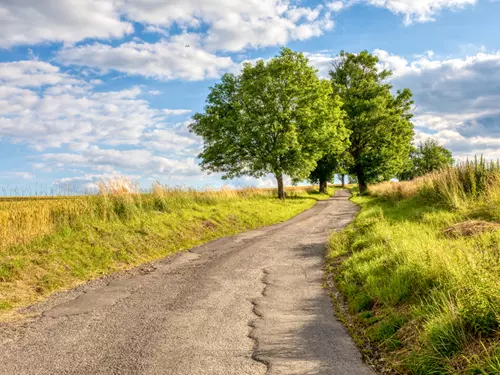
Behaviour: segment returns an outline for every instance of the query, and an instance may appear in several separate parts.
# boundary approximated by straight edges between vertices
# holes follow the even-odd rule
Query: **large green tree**
[[[387,81],[392,72],[378,68],[378,58],[366,51],[356,54],[346,53],[342,51],[336,60],[330,74],[331,81],[334,93],[340,96],[344,104],[343,108],[346,113],[346,126],[351,131],[349,152],[352,158],[352,163],[349,168],[349,173],[355,175],[358,181],[361,192],[366,192],[367,184],[389,179],[396,176],[404,170],[412,148],[412,141],[414,133],[411,121],[412,94],[409,89],[399,90],[394,96],[391,91],[392,87]]]
[[[260,177],[270,173],[276,177],[279,197],[284,198],[283,176],[287,175],[296,180],[302,180],[306,178],[327,149],[339,150],[345,147],[342,141],[347,134],[342,118],[341,101],[335,96],[328,80],[318,79],[317,71],[308,64],[308,59],[302,54],[283,48],[278,56],[268,61],[259,60],[255,64],[245,63],[240,74],[225,74],[220,82],[210,89],[204,112],[195,115],[190,130],[203,138],[204,147],[200,155],[202,168],[210,172],[222,172],[224,178],[232,178],[244,175]]]
[[[408,164],[408,168],[400,174],[399,179],[406,180],[412,179],[453,164],[454,160],[452,156],[452,152],[444,147],[439,145],[437,141],[433,139],[429,139],[424,142],[420,142],[419,146],[412,150]]]

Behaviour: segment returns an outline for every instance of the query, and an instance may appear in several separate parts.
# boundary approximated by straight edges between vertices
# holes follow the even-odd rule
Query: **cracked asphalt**
[[[150,265],[146,272],[134,272],[105,279],[59,295],[32,310],[40,313],[39,317],[20,323],[4,323],[0,328],[0,374],[167,374],[171,375],[240,374],[258,375],[267,374],[304,374],[367,375],[376,373],[362,362],[360,354],[342,325],[334,317],[330,299],[322,287],[325,244],[330,233],[346,226],[354,217],[357,207],[348,200],[348,192],[340,191],[331,199],[319,202],[311,209],[286,222],[215,241]]]

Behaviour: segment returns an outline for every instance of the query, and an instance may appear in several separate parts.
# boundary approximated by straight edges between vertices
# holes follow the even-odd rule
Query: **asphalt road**
[[[342,228],[351,221],[358,208],[348,200],[348,192],[338,192],[334,198],[320,202],[313,208],[284,223],[215,241],[125,275],[108,278],[67,293],[60,294],[40,307],[40,317],[21,324],[4,324],[0,330],[0,374],[166,374],[170,375],[241,374],[257,375],[270,374],[321,374],[356,375],[375,374],[361,359],[359,353],[341,324],[334,317],[330,300],[322,286],[322,271],[325,242],[332,231]]]

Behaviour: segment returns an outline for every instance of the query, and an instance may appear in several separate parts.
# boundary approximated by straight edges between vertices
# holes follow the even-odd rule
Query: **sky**
[[[381,67],[393,70],[391,81],[395,89],[409,87],[415,96],[415,143],[431,137],[452,151],[457,159],[480,154],[496,160],[500,156],[500,0],[135,0],[0,0],[0,194],[22,192],[34,194],[50,191],[74,191],[93,188],[98,181],[117,175],[129,176],[145,188],[156,181],[169,185],[201,187],[274,185],[273,178],[222,180],[218,174],[209,175],[199,169],[197,157],[202,147],[202,140],[187,131],[192,115],[202,110],[209,90],[225,72],[237,73],[244,61],[274,57],[283,45],[304,53],[322,76],[327,76],[333,58],[342,50],[355,53],[366,49],[379,57]]]

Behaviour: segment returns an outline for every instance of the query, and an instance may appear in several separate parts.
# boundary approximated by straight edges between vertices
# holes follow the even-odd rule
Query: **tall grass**
[[[14,244],[24,244],[40,236],[52,233],[61,228],[75,226],[82,219],[91,222],[111,222],[129,220],[143,213],[154,212],[166,212],[194,204],[217,204],[217,202],[255,197],[271,197],[276,195],[275,189],[261,189],[253,188],[235,189],[223,188],[218,190],[212,189],[194,189],[162,186],[158,183],[153,184],[151,190],[145,193],[141,193],[137,185],[126,178],[118,177],[113,179],[104,180],[98,183],[99,191],[97,195],[46,197],[0,198],[0,251]],[[288,188],[287,196],[292,197],[311,188]]]
[[[500,239],[499,225],[485,221],[500,221],[500,185],[498,164],[476,159],[431,174],[410,182],[380,184],[370,188],[370,196],[353,198],[363,209],[354,224],[346,231],[331,237],[329,259],[337,285],[347,299],[354,320],[367,340],[372,343],[392,367],[404,374],[498,374],[500,359]],[[464,227],[468,230],[448,230]],[[345,259],[340,265],[338,259]]]
[[[395,201],[411,198],[417,195],[430,201],[453,209],[466,207],[477,202],[500,198],[500,162],[488,162],[482,157],[469,160],[453,166],[449,166],[411,181],[395,182],[387,182],[369,187],[369,194],[378,197]]]

